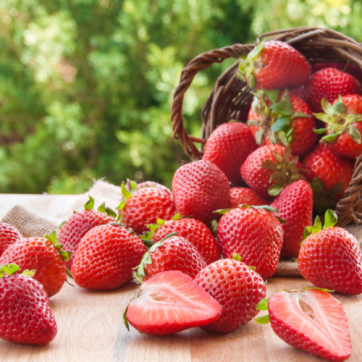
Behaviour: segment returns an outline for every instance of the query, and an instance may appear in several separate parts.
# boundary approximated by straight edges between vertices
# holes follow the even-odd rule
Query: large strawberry
[[[291,88],[296,88],[304,84],[307,80],[311,71],[311,67],[305,57],[295,49],[286,43],[281,41],[271,40],[272,41],[263,42],[256,46],[248,55],[245,59],[241,59],[239,67],[239,72],[238,76],[243,80],[247,82],[251,88],[264,88],[269,90]]]
[[[116,214],[110,209],[103,204],[99,207],[97,211],[93,210],[94,204],[94,199],[89,195],[89,201],[85,205],[83,211],[77,212],[72,215],[65,224],[62,225],[59,234],[59,242],[66,250],[70,250],[72,253],[70,260],[66,264],[67,268],[70,269],[74,260],[75,254],[79,244],[84,235],[91,229],[97,226],[109,223],[115,221]]]
[[[27,269],[36,271],[34,279],[42,284],[49,298],[59,292],[65,282],[66,276],[66,261],[69,260],[71,253],[62,249],[62,245],[57,242],[55,232],[52,232],[49,236],[26,238],[21,239],[9,246],[0,258],[0,265],[13,263],[18,265],[22,271]]]
[[[183,165],[177,169],[172,180],[172,192],[175,202],[177,210],[182,216],[190,216],[208,225],[213,220],[217,217],[216,210],[230,207],[229,183],[227,178],[223,172],[215,165],[210,162],[204,160],[200,160]]]
[[[299,253],[300,245],[302,241],[305,228],[312,225],[313,203],[313,193],[312,189],[307,182],[302,180],[295,182],[285,188],[270,206],[278,210],[280,214],[277,214],[287,222],[282,225],[284,232],[283,244],[281,252],[281,256],[287,258],[292,257],[297,258]]]
[[[179,332],[186,329],[194,327],[200,327],[216,321],[221,315],[221,305],[207,293],[188,276],[179,271],[165,271],[154,276],[142,285],[136,298],[131,301],[124,314],[124,318],[126,326],[129,330],[128,322],[140,332],[153,335],[166,335]]]
[[[351,342],[346,313],[338,300],[324,290],[306,288],[299,291],[284,291],[274,294],[267,300],[262,300],[258,306],[258,310],[268,310],[270,314],[256,319],[257,322],[264,324],[270,322],[273,330],[277,336],[290,345],[327,360],[330,361],[345,361],[351,354]]]
[[[265,279],[270,277],[275,273],[279,259],[283,241],[283,229],[281,223],[277,218],[273,212],[257,207],[242,206],[241,208],[221,211],[224,215],[220,219],[217,230],[217,238],[222,253],[225,258],[231,258],[235,253],[241,256],[243,261],[248,265],[256,267],[256,271]],[[267,206],[268,210],[272,210]]]
[[[206,143],[203,159],[213,163],[219,167],[222,170],[232,184],[237,185],[242,182],[239,170],[242,165],[249,154],[253,152],[257,147],[257,146],[251,133],[247,126],[243,123],[233,121],[221,125],[212,132]]]
[[[282,144],[287,147],[290,143],[293,155],[298,156],[306,154],[313,146],[317,140],[317,136],[313,131],[316,126],[312,113],[307,104],[301,99],[294,95],[289,93],[287,90],[281,93],[278,90],[270,91],[265,90],[256,92],[248,118],[248,124],[252,134],[253,134],[258,145],[273,144]]]
[[[75,282],[80,286],[87,289],[104,290],[111,290],[119,287],[133,279],[132,271],[140,262],[147,249],[140,238],[134,235],[128,230],[118,224],[108,224],[95,227],[88,232],[82,239],[79,245],[71,271],[74,277]]]
[[[22,274],[15,273],[21,269],[14,264],[0,266],[0,338],[12,342],[24,344],[41,345],[47,344],[53,340],[57,332],[57,327],[55,319],[51,311],[49,302],[43,286],[33,278],[34,271],[25,270]]]
[[[270,200],[268,200],[258,194],[253,190],[248,188],[236,187],[230,189],[230,200],[231,198],[230,208],[236,208],[240,205],[245,204],[251,206],[257,206],[268,205],[270,204]]]
[[[361,135],[362,129],[362,96],[358,95],[347,95],[345,96],[339,96],[331,105],[324,97],[322,101],[322,106],[324,113],[318,113],[314,116],[324,122],[326,127],[315,132],[322,133],[327,132],[327,135],[320,140],[331,143],[335,152],[342,156],[355,159],[362,153]]]
[[[248,157],[241,168],[241,175],[244,181],[255,191],[262,196],[269,198],[276,196],[280,193],[282,189],[293,182],[303,178],[300,170],[301,166],[297,157],[292,157],[290,147],[285,148],[279,145],[267,145],[259,148],[250,155]]]
[[[221,304],[222,309],[222,313],[219,319],[215,322],[204,327],[205,330],[214,332],[223,333],[231,332],[250,321],[259,312],[255,309],[258,304],[266,296],[266,288],[263,280],[259,274],[242,262],[236,257],[237,260],[233,259],[225,259],[217,261],[207,266],[205,269],[201,270],[194,281]]]
[[[344,72],[334,68],[325,68],[311,75],[306,86],[305,99],[313,112],[322,112],[321,102],[323,98],[330,102],[334,101],[339,95],[358,94],[362,94],[362,87],[360,82],[350,74]]]
[[[0,257],[6,249],[12,244],[22,238],[22,236],[18,230],[12,225],[5,223],[0,223]]]
[[[314,226],[307,227],[303,243],[301,247],[298,259],[298,265],[302,276],[318,287],[331,289],[344,294],[362,294],[362,254],[358,242],[354,236],[344,229],[334,226],[337,221],[337,217],[333,211],[327,210],[325,217],[325,223],[323,228],[318,216],[316,219]]]

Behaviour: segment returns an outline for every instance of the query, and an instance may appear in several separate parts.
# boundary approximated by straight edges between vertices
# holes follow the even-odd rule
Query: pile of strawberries
[[[146,334],[165,335],[196,326],[215,333],[230,333],[251,320],[262,310],[268,310],[270,314],[256,319],[260,323],[271,323],[274,332],[287,343],[328,360],[343,361],[351,355],[351,345],[346,315],[341,305],[329,292],[356,295],[362,293],[362,255],[357,240],[345,230],[334,226],[338,219],[331,209],[343,195],[352,178],[355,158],[362,153],[362,86],[354,76],[341,70],[339,65],[321,67],[317,72],[300,53],[285,43],[276,40],[259,44],[240,64],[239,77],[248,83],[254,98],[246,123],[231,121],[218,127],[207,140],[203,159],[182,165],[175,173],[172,182],[172,192],[164,186],[150,181],[139,184],[132,182],[122,183],[122,198],[117,213],[102,204],[96,211],[91,197],[84,210],[73,214],[61,227],[57,241],[55,231],[46,237],[24,238],[10,225],[0,224],[0,338],[19,343],[46,344],[56,336],[56,323],[50,309],[48,299],[59,291],[66,280],[67,272],[81,288],[100,290],[116,289],[133,280],[141,285],[136,297],[131,300],[124,314],[125,323]],[[265,280],[274,276],[280,258],[297,258],[301,275],[317,287],[277,293],[266,300]]]

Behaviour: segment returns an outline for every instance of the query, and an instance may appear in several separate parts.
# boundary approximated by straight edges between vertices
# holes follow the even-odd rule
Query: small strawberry
[[[75,213],[61,226],[59,234],[59,242],[66,250],[70,250],[72,253],[70,260],[66,264],[67,268],[70,269],[74,260],[76,251],[81,240],[86,233],[91,229],[97,226],[106,224],[110,222],[115,222],[116,215],[113,210],[106,208],[104,204],[99,207],[97,211],[93,210],[94,204],[94,199],[89,195],[89,201],[85,205],[85,210]]]
[[[147,188],[149,187],[158,189],[165,192],[171,196],[172,196],[171,191],[165,186],[156,182],[152,181],[145,181],[136,185],[139,190],[142,189]]]
[[[215,322],[221,315],[221,305],[192,280],[193,279],[179,271],[165,271],[154,276],[142,285],[136,298],[132,300],[125,311],[124,316],[125,326],[129,329],[128,322],[140,332],[153,335],[166,335],[179,332],[186,329],[194,327],[200,327]]]
[[[326,123],[326,128],[315,131],[318,133],[322,133],[327,132],[327,135],[323,137],[321,141],[328,142],[332,144],[333,151],[342,156],[354,159],[358,157],[362,152],[361,136],[362,128],[362,95],[347,95],[345,96],[339,96],[331,105],[324,97],[322,100],[322,106],[324,113],[320,113],[314,114],[315,117]]]
[[[285,146],[291,145],[291,150],[294,156],[299,156],[304,155],[313,147],[317,140],[317,136],[313,131],[316,126],[312,113],[307,104],[301,99],[287,91],[281,92],[277,90],[269,91],[265,90],[256,92],[248,118],[249,129],[254,136],[258,145],[275,144],[281,144]]]
[[[21,239],[23,237],[22,236],[18,230],[12,225],[5,223],[0,223],[0,257],[6,249],[15,242]]]
[[[257,147],[257,146],[251,133],[247,126],[243,123],[232,121],[231,122],[222,124],[212,132],[206,143],[203,160],[208,161],[218,166],[221,171],[222,170],[232,184],[237,185],[242,182],[239,170],[242,165],[249,154],[253,152]]]
[[[236,208],[240,205],[246,204],[247,205],[252,206],[256,206],[269,205],[271,201],[264,198],[258,194],[253,190],[248,188],[236,187],[230,189],[230,197],[231,201],[230,208]]]
[[[17,241],[8,247],[0,258],[0,265],[13,263],[18,265],[22,271],[28,269],[37,271],[33,278],[42,284],[49,298],[60,291],[66,279],[66,263],[70,258],[71,252],[62,250],[63,245],[59,244],[56,239],[56,235],[54,230],[49,236],[24,238]]]
[[[173,236],[177,234],[176,232],[168,235],[156,243],[151,242],[152,244],[149,250],[144,255],[140,264],[135,269],[134,277],[140,282],[146,281],[155,275],[163,271],[178,270],[194,279],[198,272],[207,265],[205,261],[195,247],[188,240],[181,236]]]
[[[358,242],[354,236],[344,229],[338,227],[334,227],[337,221],[337,216],[333,211],[327,210],[325,217],[325,222],[323,230],[319,217],[316,218],[314,226],[307,227],[305,233],[303,243],[301,247],[298,259],[298,266],[303,277],[318,287],[332,289],[339,293],[356,295],[362,293],[362,254]]]
[[[183,165],[177,170],[174,175],[172,183],[172,191],[177,210],[182,216],[191,216],[196,219],[201,221],[207,225],[218,216],[213,212],[218,209],[224,209],[230,207],[229,184],[228,179],[222,171],[215,165],[210,162],[204,160],[200,160]]]
[[[296,348],[301,349],[314,355],[330,361],[345,361],[351,354],[351,342],[346,313],[338,300],[324,290],[305,288],[299,291],[284,291],[274,294],[268,299],[261,301],[258,306],[258,310],[269,310],[269,315],[255,319],[259,323],[265,324],[270,322],[273,330],[277,336],[290,345]]]
[[[285,148],[279,145],[267,145],[259,148],[250,155],[248,157],[241,168],[241,175],[244,181],[255,191],[262,196],[270,198],[279,194],[284,187],[296,181],[304,178],[301,174],[301,166],[297,157],[292,157],[290,147]]]
[[[250,321],[259,312],[255,309],[258,304],[266,296],[266,288],[263,280],[260,275],[245,264],[236,256],[237,260],[231,259],[224,259],[216,261],[200,271],[194,281],[221,304],[222,310],[221,316],[217,321],[202,328],[208,331],[222,333],[226,333],[231,332]]]
[[[80,286],[87,289],[104,290],[111,290],[119,287],[133,279],[132,270],[139,264],[146,249],[141,239],[131,233],[119,224],[106,224],[91,229],[82,239],[80,243],[71,269],[75,282]]]
[[[293,257],[297,259],[305,228],[312,225],[313,203],[313,193],[312,189],[307,182],[302,180],[295,182],[285,188],[270,206],[278,210],[280,212],[277,214],[287,222],[282,225],[284,232],[283,247],[282,245],[281,256],[287,258]]]
[[[240,255],[246,264],[256,267],[256,271],[265,279],[270,277],[275,273],[279,259],[283,241],[283,229],[281,223],[272,211],[276,211],[265,205],[266,210],[260,207],[255,207],[241,206],[241,208],[220,211],[223,215],[219,222],[217,230],[217,237],[220,249],[225,258],[231,258],[234,253]]]
[[[286,43],[281,41],[271,40],[272,41],[263,42],[258,45],[247,55],[246,59],[241,59],[239,66],[239,78],[248,83],[249,87],[259,89],[264,88],[270,90],[276,89],[295,88],[302,86],[307,80],[311,72],[311,67],[306,58],[295,49]]]
[[[43,345],[52,341],[56,335],[57,331],[57,327],[55,319],[51,311],[49,302],[44,288],[41,284],[31,277],[35,272],[26,270],[21,274],[15,272],[21,270],[16,264],[14,264],[0,266],[0,338],[12,342],[24,344],[39,345]]]
[[[350,74],[344,72],[334,68],[324,68],[311,75],[306,86],[305,99],[313,112],[322,112],[321,102],[323,98],[330,102],[334,101],[340,95],[342,96],[350,94],[362,94],[362,87],[360,82]]]

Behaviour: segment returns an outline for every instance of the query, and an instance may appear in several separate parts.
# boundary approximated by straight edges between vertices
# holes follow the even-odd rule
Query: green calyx
[[[277,196],[285,187],[294,182],[300,180],[306,180],[301,174],[304,170],[296,167],[298,163],[298,157],[291,157],[291,147],[289,146],[284,149],[283,156],[274,150],[273,153],[276,159],[276,163],[271,160],[266,160],[262,161],[262,167],[269,170],[273,171],[270,178],[271,186],[268,190],[268,193],[272,196]]]
[[[106,206],[104,202],[97,208],[97,212],[98,211],[102,213],[105,213],[109,216],[116,218],[117,215],[116,214],[111,208],[107,207]],[[84,205],[84,209],[87,210],[93,210],[95,202],[93,198],[89,195],[89,199],[87,203]],[[60,228],[62,227],[65,222],[64,222],[58,227]]]
[[[331,210],[327,210],[325,214],[324,220],[325,220],[323,227],[320,219],[319,216],[316,217],[315,222],[313,226],[307,226],[304,231],[303,237],[303,241],[310,235],[315,234],[321,231],[331,227],[335,226],[338,220],[338,218],[335,212]],[[303,242],[301,244],[302,245]]]
[[[20,267],[18,265],[14,264],[5,264],[0,266],[0,278],[2,278],[6,275],[11,275],[15,273],[20,270]],[[31,277],[35,275],[35,271],[33,270],[27,270],[29,269],[25,270],[20,274],[26,276]]]
[[[117,210],[123,210],[127,202],[133,195],[138,189],[138,187],[135,181],[130,181],[132,180],[127,179],[127,183],[123,182],[122,181],[121,188],[121,193],[123,197],[123,199],[116,209]],[[120,212],[117,218],[117,221],[121,222],[122,218],[122,212]]]
[[[362,140],[360,131],[352,124],[354,123],[362,121],[362,114],[349,114],[346,107],[344,103],[341,95],[339,95],[337,102],[333,105],[324,98],[322,100],[321,105],[324,113],[314,113],[313,115],[318,119],[326,123],[327,127],[323,129],[315,130],[316,133],[321,134],[326,133],[324,132],[329,131],[326,136],[322,137],[321,141],[332,143],[337,139],[339,135],[344,134],[342,133],[347,132],[356,143],[361,144]]]
[[[44,238],[48,239],[59,252],[61,254],[65,261],[69,261],[72,254],[72,253],[73,252],[69,251],[62,250],[63,245],[57,242],[56,232],[54,231],[49,234],[51,235],[45,235]]]
[[[156,220],[156,224],[146,224],[150,231],[149,232],[145,232],[142,236],[142,239],[146,239],[151,240],[153,234],[158,228],[164,224],[165,224],[166,220],[160,219],[159,218]],[[177,214],[173,216],[171,220],[179,220],[183,218],[187,218],[192,216],[188,216],[182,217],[180,213],[177,213]]]
[[[259,311],[267,311],[268,309],[268,302],[269,298],[264,298],[266,299],[261,300],[257,306],[256,309]],[[258,324],[268,324],[270,321],[270,316],[268,315],[267,315],[254,319]]]
[[[233,253],[232,258],[232,259],[240,262],[242,261],[242,257],[238,254],[237,253]],[[247,266],[254,271],[256,270],[256,267],[254,266]]]

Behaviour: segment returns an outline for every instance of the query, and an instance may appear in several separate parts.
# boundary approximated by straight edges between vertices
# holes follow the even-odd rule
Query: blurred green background
[[[362,0],[283,0],[277,1],[251,0],[42,0],[0,0],[0,193],[79,193],[89,189],[93,179],[105,177],[107,181],[118,184],[127,177],[138,181],[150,179],[170,185],[173,174],[182,159],[187,159],[178,143],[171,138],[170,107],[172,90],[177,85],[182,68],[191,59],[202,52],[232,44],[253,42],[258,33],[283,28],[299,26],[328,26],[362,41]],[[215,65],[197,76],[185,99],[184,114],[188,131],[196,136],[200,135],[200,110],[212,88],[216,79],[233,60],[221,65]]]

